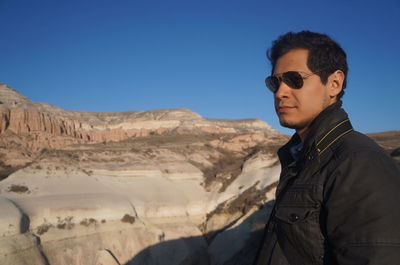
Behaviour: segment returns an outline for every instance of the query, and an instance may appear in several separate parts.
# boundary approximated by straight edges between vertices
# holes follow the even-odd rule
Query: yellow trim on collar
[[[350,120],[348,119],[347,119],[343,121],[338,124],[329,131],[316,145],[318,146],[328,135],[338,127],[344,123]]]
[[[331,145],[337,140],[344,135],[353,130],[354,129],[350,129],[346,131],[338,136],[331,142],[321,151],[320,152],[318,151],[319,149],[318,147],[318,150],[316,150],[320,153],[318,154],[321,154]]]

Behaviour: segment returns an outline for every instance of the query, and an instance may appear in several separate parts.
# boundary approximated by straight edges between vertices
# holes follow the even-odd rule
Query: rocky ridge
[[[203,118],[187,109],[140,111],[117,113],[100,113],[80,111],[69,111],[43,103],[33,102],[8,86],[0,84],[0,206],[0,232],[0,264],[7,264],[157,264],[251,264],[269,209],[280,168],[275,151],[287,138],[260,120],[220,120]]]
[[[243,120],[224,120],[206,119],[187,109],[140,111],[136,111],[116,113],[101,113],[82,111],[69,111],[44,103],[33,102],[6,85],[0,83],[0,132],[2,136],[0,140],[0,156],[5,156],[3,160],[4,166],[15,167],[21,166],[32,160],[38,152],[44,149],[58,149],[75,144],[97,143],[101,142],[120,141],[133,137],[142,137],[175,133],[180,135],[189,134],[210,134],[215,133],[220,134],[227,133],[234,134],[253,133],[257,133],[280,136],[279,134],[263,121],[253,119]],[[19,159],[8,157],[4,149],[8,152],[12,149],[25,150],[17,155]]]

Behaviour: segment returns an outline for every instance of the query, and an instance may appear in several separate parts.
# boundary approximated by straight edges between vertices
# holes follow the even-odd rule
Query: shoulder
[[[332,146],[332,151],[338,160],[357,158],[365,157],[370,158],[378,156],[382,158],[392,160],[388,153],[372,139],[364,134],[356,131],[352,131],[341,138],[336,144]]]
[[[386,150],[381,147],[373,140],[367,136],[356,131],[352,131],[340,139],[332,148],[333,162],[331,165],[332,172],[335,176],[335,178],[345,178],[345,181],[356,181],[359,183],[370,182],[371,187],[378,184],[396,183],[396,190],[400,185],[400,168]]]
[[[375,202],[381,203],[385,201],[390,201],[393,205],[397,204],[400,199],[400,194],[398,191],[400,187],[400,168],[387,152],[369,137],[356,131],[353,131],[342,137],[331,149],[333,156],[326,171],[327,175],[324,191],[324,198],[342,198],[346,200],[354,200],[354,206],[360,198],[371,198],[371,205]]]

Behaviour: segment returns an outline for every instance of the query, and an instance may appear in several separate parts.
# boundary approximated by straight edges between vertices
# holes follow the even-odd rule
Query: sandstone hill
[[[0,172],[0,176],[4,177],[14,169],[21,167],[34,160],[42,150],[62,149],[70,145],[116,142],[133,137],[143,137],[159,135],[210,135],[214,134],[245,135],[256,137],[263,142],[263,138],[283,137],[264,122],[255,119],[241,120],[225,120],[207,119],[187,109],[173,109],[146,111],[138,111],[114,113],[104,113],[81,111],[69,111],[44,103],[33,102],[6,85],[0,83],[0,154],[3,163]],[[255,144],[256,140],[249,144]]]
[[[69,111],[43,103],[33,102],[8,86],[0,84],[0,264],[36,264],[41,265],[90,264],[200,264],[251,264],[269,211],[269,207],[280,170],[275,151],[288,138],[260,120],[227,120],[207,119],[187,109],[172,109],[115,113],[100,113],[81,111]]]

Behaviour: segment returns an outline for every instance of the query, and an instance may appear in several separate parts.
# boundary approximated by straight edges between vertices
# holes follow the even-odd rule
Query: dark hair
[[[343,88],[341,92],[338,96],[339,100],[343,95],[346,84],[348,68],[345,51],[340,46],[340,45],[327,35],[308,31],[302,31],[297,33],[289,32],[281,36],[272,43],[272,47],[267,52],[267,56],[272,65],[272,72],[273,74],[277,60],[286,53],[294,49],[305,49],[309,51],[307,63],[308,68],[319,76],[323,84],[326,84],[328,77],[337,70],[341,70],[346,75],[343,84]]]

